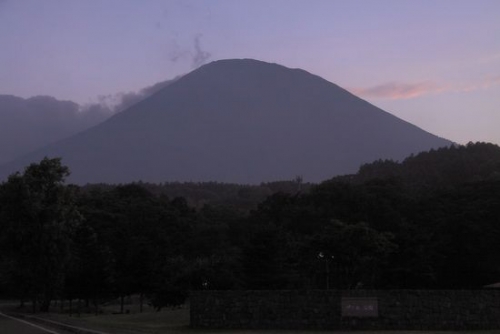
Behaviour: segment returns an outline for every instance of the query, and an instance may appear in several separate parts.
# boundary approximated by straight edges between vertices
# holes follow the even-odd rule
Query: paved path
[[[46,329],[37,325],[29,323],[25,321],[20,319],[16,319],[6,315],[0,312],[0,333],[3,334],[61,334],[62,332]]]

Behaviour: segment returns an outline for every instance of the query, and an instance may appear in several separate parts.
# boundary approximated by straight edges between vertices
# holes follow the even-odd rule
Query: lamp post
[[[328,256],[323,252],[321,252],[318,254],[318,258],[320,259],[324,259],[325,261],[325,267],[326,285],[326,290],[329,290],[330,284],[330,277],[329,279],[330,274],[329,261],[334,259],[334,255]]]

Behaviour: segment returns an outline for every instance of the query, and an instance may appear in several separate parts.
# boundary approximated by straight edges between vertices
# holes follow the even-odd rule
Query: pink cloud
[[[432,94],[437,94],[447,92],[471,92],[479,90],[485,90],[500,85],[500,75],[486,77],[476,82],[447,84],[439,84],[429,81],[414,83],[408,83],[392,82],[371,87],[365,88],[354,88],[348,89],[354,94],[362,97],[388,99],[409,99]]]
[[[445,89],[431,82],[409,83],[402,83],[392,82],[367,88],[354,88],[350,90],[355,94],[365,97],[369,97],[391,99],[407,99],[434,93],[439,93]]]
[[[449,88],[448,91],[457,92],[471,92],[481,90],[486,90],[496,86],[500,86],[500,75],[496,76],[491,76],[485,77],[478,81],[465,83],[458,83]]]
[[[485,78],[474,87],[469,87],[473,89],[471,90],[488,89],[494,86],[500,85],[500,75],[497,76],[492,76]]]

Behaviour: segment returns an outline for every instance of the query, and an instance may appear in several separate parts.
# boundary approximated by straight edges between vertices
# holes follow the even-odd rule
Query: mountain
[[[162,81],[142,89],[137,92],[120,93],[108,96],[114,101],[113,107],[103,103],[92,103],[81,105],[71,101],[62,101],[50,96],[37,96],[26,99],[11,95],[0,95],[0,143],[9,143],[0,146],[0,164],[6,163],[18,157],[57,141],[75,134],[100,123],[109,117],[114,113],[119,112],[144,99],[177,80],[180,76],[173,79]]]
[[[238,183],[255,183],[293,178],[301,174],[306,181],[317,182],[337,175],[355,172],[361,164],[378,159],[402,159],[410,154],[434,148],[451,145],[450,141],[437,137],[374,106],[332,83],[305,71],[249,59],[237,60],[221,60],[205,65],[182,77],[143,100],[100,124],[0,167],[0,178],[21,169],[26,165],[47,156],[51,157],[60,156],[73,172],[69,181],[79,183],[148,181],[152,182],[175,181],[214,181]]]

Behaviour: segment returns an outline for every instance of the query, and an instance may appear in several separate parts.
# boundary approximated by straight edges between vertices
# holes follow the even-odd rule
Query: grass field
[[[283,334],[291,332],[295,334],[314,334],[323,333],[346,334],[393,334],[397,333],[406,334],[500,334],[500,330],[482,331],[354,331],[327,331],[305,330],[215,330],[193,329],[189,327],[189,308],[174,310],[165,310],[160,312],[148,311],[141,313],[136,313],[116,315],[111,314],[95,316],[86,315],[79,318],[65,315],[51,315],[52,319],[74,324],[80,326],[113,334],[187,334],[227,334],[231,333],[240,334]]]
[[[283,334],[291,332],[295,334],[314,334],[323,333],[346,334],[417,334],[500,334],[500,330],[478,331],[329,331],[307,330],[218,330],[193,329],[189,327],[189,306],[179,309],[165,309],[159,312],[154,311],[151,307],[145,306],[143,313],[139,313],[138,305],[134,304],[127,305],[126,309],[131,312],[123,314],[113,314],[120,309],[117,304],[112,304],[107,306],[103,309],[104,313],[98,315],[83,313],[79,316],[76,314],[70,315],[66,313],[57,313],[37,314],[36,316],[76,326],[95,330],[111,334],[227,334],[231,333],[240,334]],[[7,307],[12,305],[12,303],[2,303]]]
[[[189,327],[189,309],[164,310],[157,312],[148,309],[141,313],[117,314],[103,314],[97,315],[89,314],[73,315],[52,313],[43,315],[43,317],[81,327],[88,328],[114,334],[159,333],[186,333],[192,331]]]

